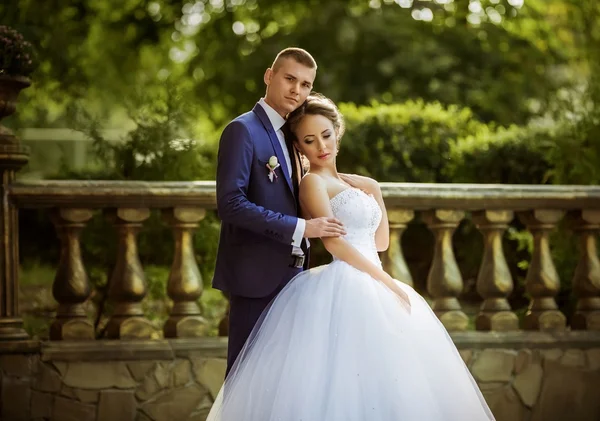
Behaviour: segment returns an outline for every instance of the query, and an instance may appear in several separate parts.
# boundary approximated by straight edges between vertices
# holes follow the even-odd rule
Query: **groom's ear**
[[[264,75],[264,82],[268,87],[270,84],[273,73],[273,71],[271,68],[267,68]]]

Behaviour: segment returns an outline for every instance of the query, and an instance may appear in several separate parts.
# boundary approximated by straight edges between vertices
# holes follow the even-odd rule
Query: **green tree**
[[[365,104],[374,99],[388,103],[415,99],[467,106],[482,120],[507,124],[524,122],[531,116],[543,112],[550,96],[562,82],[554,70],[567,59],[565,44],[553,31],[547,20],[549,15],[538,0],[527,0],[523,7],[515,8],[505,0],[482,0],[477,11],[465,0],[446,2],[417,1],[385,2],[356,0],[310,0],[291,2],[281,0],[245,1],[129,0],[60,0],[20,0],[0,7],[0,22],[14,25],[38,46],[42,64],[35,78],[35,85],[23,93],[23,101],[29,105],[18,113],[22,123],[30,125],[65,125],[64,110],[73,99],[85,100],[87,108],[103,115],[108,122],[118,125],[127,118],[120,103],[136,91],[153,91],[167,79],[176,84],[190,86],[188,101],[200,105],[201,116],[218,127],[237,114],[249,109],[263,92],[262,75],[276,53],[285,46],[298,45],[310,50],[321,65],[315,88],[338,101]]]

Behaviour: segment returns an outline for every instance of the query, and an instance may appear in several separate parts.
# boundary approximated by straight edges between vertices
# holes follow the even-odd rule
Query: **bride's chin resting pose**
[[[299,273],[265,310],[228,375],[207,419],[213,421],[473,421],[494,419],[478,387],[445,329],[423,298],[410,287],[388,275],[382,268],[377,252],[386,250],[389,244],[389,227],[379,183],[366,177],[337,173],[336,159],[344,129],[343,119],[334,103],[321,95],[311,94],[304,105],[288,116],[286,134],[311,167],[300,183],[300,203],[305,218],[335,217],[342,221],[347,233],[344,237],[322,239],[325,247],[333,257],[332,263]]]

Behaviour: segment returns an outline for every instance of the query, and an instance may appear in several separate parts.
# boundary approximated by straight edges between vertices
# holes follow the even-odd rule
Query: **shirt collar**
[[[265,102],[264,98],[260,98],[259,103],[262,107],[266,113],[268,118],[272,125],[274,130],[277,131],[281,129],[286,122],[286,120],[280,115],[270,106]]]

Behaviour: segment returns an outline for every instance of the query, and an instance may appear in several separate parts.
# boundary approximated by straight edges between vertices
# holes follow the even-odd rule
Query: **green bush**
[[[357,173],[370,176],[380,181],[411,182],[449,182],[453,181],[446,168],[450,162],[451,152],[455,144],[468,136],[478,136],[491,130],[487,125],[478,121],[469,109],[456,107],[445,107],[438,103],[425,103],[421,101],[410,101],[400,104],[380,104],[375,102],[368,106],[357,106],[353,104],[341,104],[340,109],[346,120],[347,130],[342,140],[338,163],[340,171]]]
[[[544,184],[549,182],[551,166],[548,160],[546,150],[553,140],[547,130],[513,126],[509,128],[499,128],[495,130],[483,130],[475,135],[469,135],[454,143],[449,153],[448,164],[445,169],[447,177],[453,182],[458,183],[525,184]]]
[[[340,110],[346,119],[347,129],[342,142],[337,164],[342,172],[354,172],[372,177],[380,181],[426,182],[538,184],[548,182],[551,168],[547,155],[554,141],[547,130],[516,126],[505,128],[479,122],[468,108],[445,107],[438,103],[425,103],[421,101],[409,101],[401,104],[385,104],[373,103],[369,106],[357,106],[353,104],[340,104]]]

